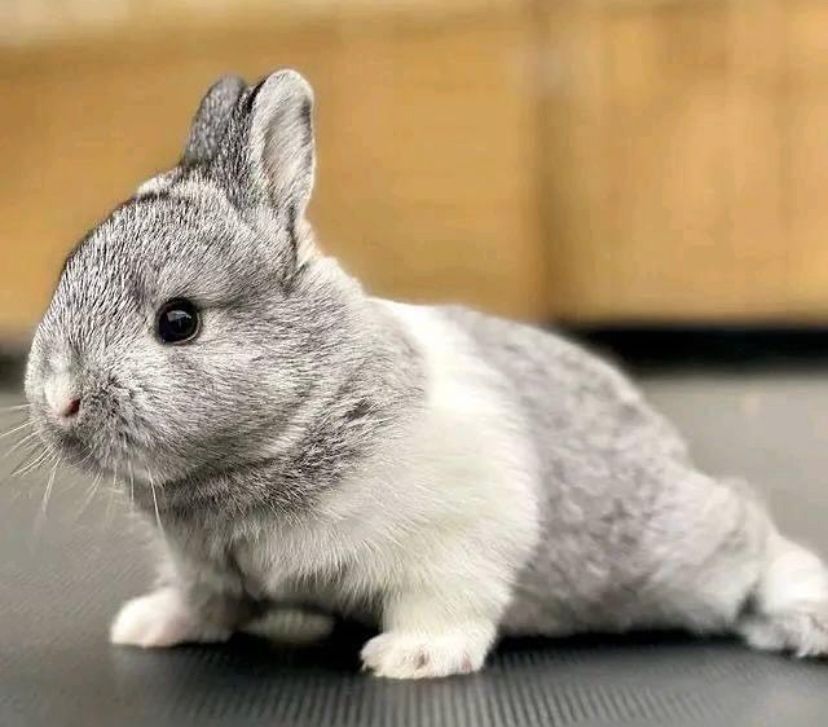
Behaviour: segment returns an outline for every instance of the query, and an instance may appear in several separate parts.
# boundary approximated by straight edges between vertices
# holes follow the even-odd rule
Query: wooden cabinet
[[[174,163],[199,96],[216,76],[233,70],[253,79],[279,66],[297,66],[317,88],[318,188],[311,212],[324,246],[379,294],[421,301],[457,300],[503,314],[536,320],[613,321],[821,321],[828,317],[828,208],[823,201],[828,180],[828,4],[814,0],[504,0],[273,3],[256,0],[191,4],[180,1],[142,5],[128,2],[6,3],[0,38],[0,151],[6,168],[0,180],[0,337],[25,336],[42,312],[64,255],[78,237],[147,176]],[[63,8],[63,14],[19,10],[52,6]]]
[[[550,247],[551,273],[547,288],[550,313],[568,319],[585,320],[825,322],[828,317],[828,205],[825,200],[828,178],[828,4],[804,0],[661,1],[656,2],[559,3],[547,12],[543,64],[548,81],[543,103],[544,243]]]

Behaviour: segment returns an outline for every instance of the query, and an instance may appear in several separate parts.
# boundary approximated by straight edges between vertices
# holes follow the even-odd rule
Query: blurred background
[[[236,71],[252,81],[281,66],[298,67],[311,81],[317,93],[318,185],[311,213],[323,245],[378,294],[418,301],[461,301],[498,314],[585,327],[650,324],[661,326],[814,326],[828,321],[828,3],[813,0],[283,0],[8,0],[0,4],[0,156],[0,346],[22,348],[46,304],[65,254],[80,236],[145,178],[175,164],[199,97],[220,74]]]

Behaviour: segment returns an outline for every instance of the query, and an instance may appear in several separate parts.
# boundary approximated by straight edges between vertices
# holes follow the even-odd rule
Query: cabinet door
[[[541,58],[547,80],[542,111],[544,126],[543,232],[550,262],[549,303],[556,316],[581,321],[629,320],[682,321],[825,319],[828,309],[828,206],[823,202],[828,172],[828,10],[823,3],[802,0],[634,1],[619,2],[563,2],[547,8]]]

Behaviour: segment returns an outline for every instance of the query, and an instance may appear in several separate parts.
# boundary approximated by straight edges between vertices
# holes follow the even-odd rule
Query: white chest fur
[[[334,606],[356,604],[373,595],[404,587],[404,582],[425,577],[425,571],[436,566],[469,571],[462,576],[470,581],[490,576],[507,579],[522,566],[538,536],[536,505],[537,470],[522,418],[509,399],[505,382],[472,352],[464,335],[429,309],[389,304],[423,352],[427,369],[427,397],[425,407],[378,446],[361,467],[326,496],[318,510],[299,525],[269,524],[238,544],[235,554],[240,568],[275,596],[289,583],[338,602]]]

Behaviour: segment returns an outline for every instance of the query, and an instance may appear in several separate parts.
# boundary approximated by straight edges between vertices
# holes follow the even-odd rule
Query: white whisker
[[[94,498],[98,491],[100,484],[103,479],[103,471],[100,471],[95,477],[92,482],[91,485],[87,491],[86,495],[77,516],[79,519],[86,510]]]
[[[132,464],[128,459],[128,472],[130,480],[130,505],[134,508],[134,474]]]
[[[1,434],[0,435],[0,439],[7,437],[19,431],[28,427],[32,427],[33,423],[28,420],[22,424],[11,429]]]
[[[161,521],[157,498],[156,489],[153,477],[150,473],[148,473],[153,499],[155,514],[156,521],[163,538],[165,537],[165,533],[163,525]]]
[[[26,404],[14,405],[6,407],[0,407],[0,412],[9,412],[20,411],[31,408],[32,404],[27,403]]]
[[[10,472],[10,477],[21,477],[36,469],[47,460],[51,463],[50,457],[54,454],[53,450],[49,447],[44,447],[40,450],[36,450],[26,460],[26,458]]]
[[[116,462],[113,472],[112,483],[108,490],[109,494],[104,517],[105,521],[105,527],[109,527],[111,523],[114,494],[118,491],[118,478],[119,472],[118,463]]]
[[[41,505],[41,513],[45,516],[55,479],[57,471],[61,461],[59,457],[55,462],[52,468],[44,494]]]
[[[26,443],[31,441],[34,438],[38,436],[38,432],[35,431],[28,434],[21,439],[5,453],[5,457],[9,456]]]

